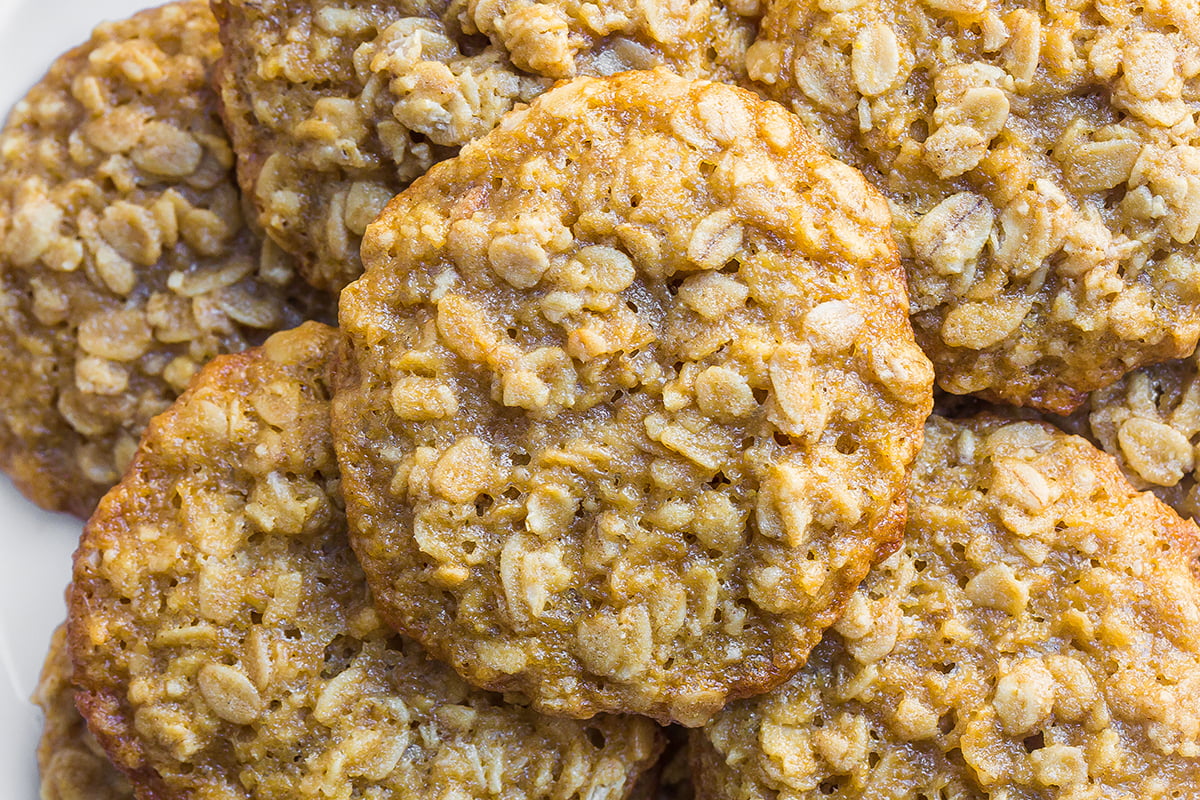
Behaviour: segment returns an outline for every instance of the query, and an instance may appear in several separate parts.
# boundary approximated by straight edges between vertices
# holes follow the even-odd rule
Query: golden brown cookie
[[[1200,492],[1197,488],[1197,446],[1200,442],[1200,382],[1197,371],[1197,356],[1143,368],[1128,375],[1116,384],[1090,396],[1088,419],[1091,431],[1104,449],[1115,457],[1130,481],[1139,488],[1151,490],[1185,517],[1200,518]]]
[[[1192,798],[1200,795],[1200,585],[1195,574],[1200,547],[1200,529],[1125,481],[1113,460],[1084,441],[1039,424],[985,419],[954,423],[934,417],[926,428],[925,446],[913,472],[905,546],[868,576],[836,626],[793,679],[770,694],[732,705],[692,738],[695,781],[700,798],[1011,798]]]
[[[754,13],[757,0],[662,0],[601,6],[579,0],[532,2],[528,0],[413,0],[403,3],[380,3],[373,0],[214,0],[226,49],[220,83],[244,188],[256,204],[263,227],[284,248],[300,257],[306,276],[316,285],[337,290],[360,274],[359,245],[364,230],[393,195],[465,143],[492,129],[506,111],[546,90],[555,79],[666,64],[684,75],[731,79],[744,73],[744,55],[753,25],[734,12]]]
[[[220,53],[216,24],[204,1],[178,2],[97,28],[89,42],[63,56],[14,109],[0,137],[0,384],[0,465],[37,504],[86,516],[127,466],[148,419],[171,404],[200,365],[218,353],[238,351],[331,305],[294,275],[290,259],[258,237],[242,215],[230,147],[218,115],[216,97],[208,85],[210,69]]]
[[[774,0],[746,60],[750,75],[765,92],[793,108],[838,156],[863,170],[891,199],[908,275],[914,327],[945,389],[1066,414],[1089,392],[1109,384],[1134,367],[1190,354],[1200,334],[1200,147],[1200,27],[1194,4],[1186,0],[1037,2],[1028,0]]]
[[[383,626],[347,541],[329,424],[327,364],[338,339],[334,330],[313,323],[273,337],[260,349],[218,359],[203,370],[176,406],[153,421],[127,476],[104,500],[87,527],[76,558],[69,626],[80,708],[114,762],[130,776],[142,797],[296,798],[369,797],[378,800],[418,797],[624,798],[661,748],[655,728],[646,720],[607,717],[583,722],[551,719],[467,686],[449,668],[428,659],[419,647]]]
[[[111,763],[88,730],[74,703],[75,690],[71,683],[72,668],[67,649],[65,626],[60,626],[52,635],[50,650],[41,674],[34,700],[42,709],[45,715],[44,727],[37,754],[41,780],[40,800],[133,800],[133,791],[128,781]]]
[[[734,87],[679,78],[662,71],[579,79],[557,88],[431,172],[392,202],[364,241],[365,276],[342,293],[341,316],[354,364],[338,382],[334,435],[343,469],[353,539],[383,614],[478,686],[526,694],[543,711],[573,716],[620,710],[696,725],[731,698],[763,691],[794,671],[876,557],[892,550],[902,526],[904,487],[931,401],[931,369],[912,339],[886,205],[857,172],[827,157],[782,108]]]

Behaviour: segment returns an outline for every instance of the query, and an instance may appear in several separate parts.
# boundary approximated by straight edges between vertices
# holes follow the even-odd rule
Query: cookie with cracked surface
[[[1135,367],[1188,355],[1200,334],[1200,144],[1200,25],[1192,3],[1176,0],[1140,4],[1091,0],[1055,4],[1030,0],[885,0],[776,0],[768,9],[760,34],[746,57],[750,75],[769,95],[792,107],[839,157],[864,170],[892,201],[909,280],[914,327],[944,389],[1067,414],[1091,391],[1110,384]]]
[[[48,655],[33,699],[43,710],[45,717],[43,731],[38,747],[37,755],[41,779],[40,797],[44,800],[133,800],[133,791],[128,781],[111,763],[87,728],[74,703],[75,690],[71,683],[72,667],[67,649],[65,626],[61,626],[53,633]]]
[[[687,76],[733,79],[744,72],[744,54],[751,38],[751,22],[734,12],[754,14],[756,0],[668,0],[599,6],[579,0],[532,2],[528,0],[413,0],[403,3],[374,0],[215,0],[226,51],[220,83],[244,188],[256,203],[261,224],[286,250],[298,256],[310,281],[337,290],[360,274],[359,244],[365,228],[395,193],[467,142],[491,130],[505,112],[544,91],[557,79],[579,74],[603,74],[664,64]]]
[[[766,690],[798,667],[877,556],[891,551],[901,531],[904,488],[931,402],[932,370],[912,338],[886,204],[858,173],[826,156],[785,109],[736,88],[654,72],[631,72],[608,78],[579,78],[552,91],[398,195],[364,238],[365,276],[344,290],[339,308],[353,366],[338,380],[334,437],[344,471],[352,538],[385,616],[479,686],[525,693],[542,710],[576,717],[617,710],[696,725],[732,698]]]
[[[1083,440],[1035,423],[987,419],[953,422],[933,417],[912,479],[905,546],[870,574],[833,630],[791,681],[769,694],[730,706],[692,740],[697,787],[701,798],[1007,797],[1016,800],[1065,797],[1162,798],[1200,796],[1200,589],[1196,573],[1200,529],[1125,481],[1113,459]]]
[[[220,51],[216,23],[203,1],[175,3],[97,28],[89,42],[61,57],[13,111],[0,135],[0,383],[0,464],[27,496],[42,506],[86,516],[126,467],[149,418],[172,404],[199,365],[218,353],[241,350],[314,313],[328,314],[333,303],[296,277],[290,258],[258,236],[242,216],[232,154],[207,80]]]
[[[624,798],[661,746],[652,722],[608,717],[585,722],[552,719],[472,688],[381,622],[348,542],[329,427],[327,365],[338,336],[334,330],[310,323],[273,337],[260,349],[218,359],[204,369],[175,407],[154,420],[126,478],[108,494],[87,527],[76,557],[69,626],[80,708],[116,765],[131,777],[141,797],[320,798],[347,796],[350,788],[380,800],[425,796],[433,786],[445,797]]]
[[[1197,446],[1200,442],[1200,381],[1196,355],[1188,358],[1142,368],[1128,375],[1116,384],[1093,394],[1089,399],[1088,421],[1092,433],[1104,449],[1115,457],[1129,479],[1138,488],[1151,490],[1185,517],[1200,519],[1200,491],[1197,487]]]

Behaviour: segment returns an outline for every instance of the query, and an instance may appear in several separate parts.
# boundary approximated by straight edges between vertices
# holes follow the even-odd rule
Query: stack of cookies
[[[75,558],[67,624],[56,634],[37,697],[47,716],[39,757],[44,798],[624,800],[628,798],[1200,798],[1200,531],[1193,522],[1200,391],[1191,354],[1200,335],[1200,23],[1185,3],[1004,0],[650,0],[646,2],[183,0],[98,29],[16,107],[0,139],[0,364],[0,463],[34,502],[88,518]]]

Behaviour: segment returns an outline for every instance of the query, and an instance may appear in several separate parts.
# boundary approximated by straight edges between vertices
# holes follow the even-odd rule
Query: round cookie
[[[1200,794],[1200,585],[1195,574],[1200,532],[1148,493],[1139,493],[1124,480],[1113,460],[1085,441],[1036,423],[979,419],[958,423],[933,417],[912,477],[905,545],[865,580],[842,618],[793,679],[772,693],[731,705],[691,739],[695,782],[701,798],[1011,798],[1194,798]]]
[[[346,537],[338,489],[339,478],[328,429],[328,362],[338,340],[334,330],[311,323],[273,337],[260,349],[218,359],[204,369],[175,406],[152,423],[129,472],[90,519],[76,557],[68,627],[80,708],[116,765],[129,775],[142,797],[301,798],[362,797],[624,798],[661,749],[656,729],[645,719],[598,718],[587,723],[552,719],[466,686],[452,671],[382,624]]]
[[[1197,488],[1197,465],[1196,448],[1200,441],[1200,382],[1197,369],[1197,356],[1143,368],[1132,373],[1116,384],[1093,394],[1089,399],[1088,419],[1092,433],[1105,450],[1116,458],[1130,481],[1138,488],[1151,490],[1185,517],[1200,518],[1200,492]]]
[[[296,277],[289,258],[260,239],[242,217],[231,149],[218,116],[215,93],[208,87],[209,71],[220,53],[217,26],[204,1],[175,3],[97,28],[89,42],[63,56],[14,109],[0,137],[0,382],[0,464],[25,494],[41,506],[88,516],[101,495],[121,476],[150,417],[168,407],[200,365],[218,353],[240,350],[333,305]]]
[[[373,0],[214,0],[226,52],[219,80],[244,188],[257,206],[260,223],[280,245],[300,258],[305,275],[316,285],[337,290],[360,274],[359,244],[365,228],[393,195],[462,145],[493,128],[505,112],[544,91],[557,79],[579,74],[601,74],[665,64],[683,75],[731,80],[744,74],[744,54],[752,36],[752,23],[734,12],[753,13],[756,0],[659,0],[602,6],[577,0],[547,2],[474,0],[415,0],[405,3],[380,3]]]
[[[908,276],[914,327],[944,389],[1066,414],[1089,392],[1112,383],[1135,367],[1190,354],[1200,334],[1200,133],[1194,116],[1200,108],[1200,30],[1192,3],[1174,0],[1142,4],[1088,0],[1064,3],[1023,0],[776,0],[769,8],[757,40],[747,53],[747,71],[763,91],[794,109],[836,155],[865,172],[891,200]]]
[[[685,80],[661,71],[578,79],[539,98],[395,198],[364,239],[365,276],[344,290],[339,308],[353,363],[339,378],[333,414],[353,540],[383,614],[478,686],[526,694],[541,710],[573,717],[618,710],[696,726],[731,698],[763,691],[795,670],[875,559],[891,551],[901,531],[906,476],[931,404],[931,369],[912,339],[886,205],[858,173],[826,156],[782,108],[731,86]]]
[[[133,800],[133,791],[128,781],[111,763],[88,730],[74,703],[75,690],[71,683],[72,667],[67,649],[65,626],[60,626],[52,635],[50,649],[33,699],[43,710],[45,717],[44,726],[37,752],[41,781],[40,800]]]

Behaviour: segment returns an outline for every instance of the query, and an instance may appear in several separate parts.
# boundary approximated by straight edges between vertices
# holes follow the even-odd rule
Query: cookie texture
[[[1089,399],[1088,418],[1091,431],[1103,448],[1117,459],[1130,481],[1139,488],[1151,490],[1185,517],[1200,518],[1200,496],[1197,489],[1197,465],[1196,448],[1200,441],[1200,388],[1195,355],[1188,358],[1143,368],[1130,374],[1116,384],[1093,394]]]
[[[527,0],[408,0],[402,3],[373,0],[215,0],[226,51],[220,82],[226,113],[239,159],[239,176],[248,195],[254,198],[262,225],[279,244],[299,258],[310,282],[334,290],[360,275],[359,245],[363,232],[391,196],[462,145],[492,129],[506,111],[546,90],[555,79],[665,65],[684,75],[732,80],[742,74],[753,23],[736,13],[754,14],[756,0],[664,0],[599,6],[578,0],[531,2]]]
[[[1200,332],[1200,241],[1200,136],[1194,115],[1200,107],[1200,27],[1194,4],[1180,0],[1129,2],[1008,0],[885,0],[778,0],[770,5],[758,38],[746,55],[749,75],[764,92],[792,107],[838,156],[863,170],[891,199],[908,276],[914,327],[946,390],[1067,414],[1092,390],[1111,384],[1132,368],[1190,354]]]
[[[624,798],[661,746],[649,721],[600,717],[587,723],[550,719],[469,686],[381,623],[348,543],[337,491],[338,475],[328,430],[327,361],[336,344],[335,331],[310,323],[269,339],[262,349],[214,361],[173,409],[155,420],[128,476],[105,500],[87,528],[77,557],[70,623],[80,707],[117,765],[132,777],[141,797],[320,798],[362,796],[381,798],[425,796],[430,786],[446,797]]]
[[[1200,593],[1195,571],[1200,548],[1200,532],[1148,493],[1139,493],[1123,479],[1113,460],[1083,440],[1032,422],[983,419],[956,423],[933,417],[912,477],[905,545],[868,577],[835,627],[793,679],[770,694],[734,704],[692,737],[695,782],[700,798],[1085,798],[1176,798],[1200,796]]]
[[[696,725],[733,697],[764,691],[799,665],[876,557],[891,551],[901,530],[905,481],[931,402],[931,369],[912,339],[886,205],[857,172],[827,157],[782,108],[734,87],[642,71],[573,81],[539,98],[396,198],[364,238],[365,276],[342,292],[341,320],[352,346],[335,398],[335,430],[354,542],[383,614],[478,686],[522,692],[544,711],[573,716],[620,710]]]
[[[44,507],[87,516],[128,464],[149,417],[167,408],[201,364],[218,353],[238,351],[333,304],[304,285],[278,247],[264,244],[242,215],[229,143],[221,125],[208,73],[220,52],[216,23],[204,1],[173,3],[97,29],[88,43],[60,58],[12,112],[0,137],[0,382],[0,464],[28,497]]]
[[[43,732],[38,745],[37,756],[41,779],[40,800],[133,800],[134,794],[129,782],[111,763],[87,728],[74,703],[75,690],[71,683],[72,668],[66,643],[66,627],[61,625],[52,635],[50,649],[33,699],[41,708],[45,716]]]

